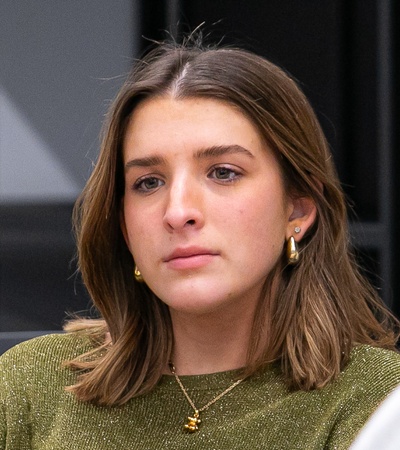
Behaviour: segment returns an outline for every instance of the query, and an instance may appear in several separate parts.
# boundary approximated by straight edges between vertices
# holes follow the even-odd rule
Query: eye
[[[218,167],[214,167],[209,173],[207,177],[215,179],[219,181],[227,182],[231,182],[237,180],[241,175],[238,171],[228,167],[222,166]]]
[[[149,192],[153,191],[163,185],[164,185],[164,181],[156,177],[150,176],[142,178],[141,178],[135,182],[134,186],[134,190],[141,192]]]

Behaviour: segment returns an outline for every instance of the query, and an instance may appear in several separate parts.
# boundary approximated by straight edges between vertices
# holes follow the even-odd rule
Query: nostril
[[[195,220],[193,219],[189,220],[186,222],[186,223],[190,225],[195,225]]]

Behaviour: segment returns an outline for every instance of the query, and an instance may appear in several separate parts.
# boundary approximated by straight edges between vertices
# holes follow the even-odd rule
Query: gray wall
[[[136,2],[129,0],[0,0],[0,204],[36,202],[73,201],[83,186],[98,152],[98,137],[103,115],[109,101],[114,95],[129,67],[136,52],[135,44],[138,39]]]

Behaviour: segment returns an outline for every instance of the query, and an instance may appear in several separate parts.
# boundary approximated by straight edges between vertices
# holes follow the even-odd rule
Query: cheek
[[[137,214],[132,214],[129,212],[130,208],[125,205],[124,222],[125,231],[124,234],[127,245],[132,255],[137,254],[139,247],[138,243],[142,240],[138,237],[142,237],[148,235],[144,231],[144,225]]]
[[[231,230],[236,229],[236,233],[231,236],[232,240],[242,240],[251,248],[255,251],[262,248],[263,250],[276,248],[280,250],[284,241],[287,221],[285,208],[281,202],[275,198],[268,198],[267,196],[259,197],[263,200],[255,201],[254,196],[248,201],[246,206],[242,206],[236,210],[235,217],[231,218],[230,223]]]
[[[128,209],[128,212],[125,216],[125,220],[127,232],[128,247],[136,263],[141,267],[145,266],[156,257],[157,250],[163,237],[162,234],[160,219],[151,214],[150,212],[138,214],[130,214]]]

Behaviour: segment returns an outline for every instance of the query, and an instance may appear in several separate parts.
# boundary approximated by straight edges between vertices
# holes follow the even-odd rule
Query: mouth
[[[202,267],[209,264],[211,262],[219,255],[219,253],[206,248],[194,247],[189,247],[185,248],[177,248],[163,260],[167,265],[169,267],[173,269],[193,269]]]

